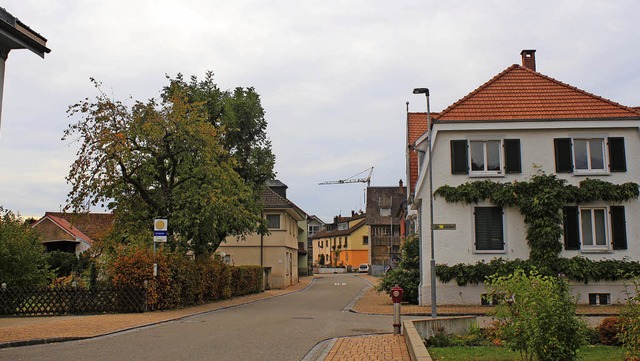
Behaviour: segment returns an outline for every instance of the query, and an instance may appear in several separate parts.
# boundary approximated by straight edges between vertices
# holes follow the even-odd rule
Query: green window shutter
[[[451,152],[451,174],[468,174],[468,155],[467,140],[450,140]]]
[[[611,220],[612,230],[612,239],[613,249],[618,250],[626,250],[627,246],[626,223],[625,210],[624,206],[611,206],[610,209]]]
[[[475,217],[475,246],[476,250],[480,250],[499,251],[504,250],[503,225],[502,207],[475,207],[474,211]]]
[[[563,216],[564,234],[564,238],[565,250],[580,250],[579,230],[578,207],[574,206],[567,206],[563,208]]]
[[[609,155],[609,166],[611,172],[627,172],[626,164],[625,145],[623,137],[608,137]]]
[[[507,174],[522,173],[521,164],[521,150],[520,139],[504,139],[505,163],[505,171]]]
[[[569,173],[573,172],[573,166],[572,147],[570,138],[555,138],[554,141],[554,146],[556,166],[556,173]]]

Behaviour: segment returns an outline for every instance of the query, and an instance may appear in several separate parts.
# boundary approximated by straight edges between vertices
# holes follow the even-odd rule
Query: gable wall
[[[57,225],[49,219],[46,219],[34,227],[43,237],[43,241],[56,240],[68,240],[75,241],[75,237],[71,235],[63,230]]]

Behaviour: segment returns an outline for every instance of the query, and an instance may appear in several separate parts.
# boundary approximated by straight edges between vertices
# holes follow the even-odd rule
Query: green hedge
[[[556,276],[561,275],[572,281],[585,283],[603,281],[614,281],[634,278],[640,275],[640,262],[628,260],[603,260],[595,261],[582,257],[575,257],[571,258],[558,258],[546,275]],[[445,264],[436,265],[436,274],[439,280],[444,283],[455,281],[460,287],[469,284],[476,284],[484,282],[486,278],[493,275],[504,276],[514,273],[517,268],[529,272],[536,266],[533,261],[517,259],[513,260],[506,260],[502,258],[496,258],[488,262],[480,261],[474,264],[458,264],[450,266]]]
[[[154,256],[151,250],[144,249],[128,250],[126,254],[119,255],[113,259],[108,268],[113,285],[143,286],[144,280],[148,281],[148,297],[147,302],[149,309],[171,309],[191,306],[247,294],[260,292],[263,284],[263,272],[260,266],[229,266],[217,260],[206,259],[192,260],[178,254],[159,252]],[[158,276],[153,276],[153,262],[158,263]]]

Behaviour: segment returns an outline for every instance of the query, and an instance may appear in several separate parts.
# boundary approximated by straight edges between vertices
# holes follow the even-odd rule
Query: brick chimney
[[[535,54],[536,50],[523,50],[521,51],[522,61],[522,66],[531,70],[536,71],[536,69]]]

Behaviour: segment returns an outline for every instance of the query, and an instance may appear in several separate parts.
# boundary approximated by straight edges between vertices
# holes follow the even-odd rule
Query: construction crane
[[[334,181],[325,181],[318,184],[320,185],[344,184],[351,183],[367,183],[367,186],[370,186],[370,182],[372,174],[374,167],[369,168],[363,171],[345,179],[338,180]],[[359,176],[363,174],[368,171],[368,173],[367,177],[362,178],[356,178]]]

